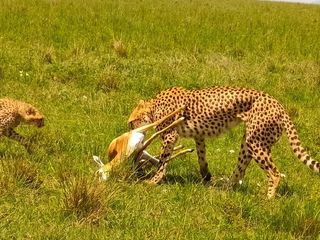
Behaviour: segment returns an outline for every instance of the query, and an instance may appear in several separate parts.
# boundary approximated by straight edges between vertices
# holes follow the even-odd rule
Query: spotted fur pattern
[[[186,119],[184,123],[180,125],[173,130],[167,132],[162,136],[163,146],[163,151],[160,157],[161,164],[156,174],[151,181],[158,184],[164,176],[168,158],[179,136],[194,138],[196,145],[200,172],[204,180],[210,180],[211,176],[206,159],[205,138],[217,136],[244,121],[246,128],[245,133],[243,137],[237,165],[231,177],[231,183],[236,184],[244,177],[246,169],[251,160],[254,159],[265,172],[268,178],[268,192],[267,196],[270,198],[274,197],[280,180],[280,174],[272,159],[271,152],[272,147],[277,141],[284,130],[287,134],[289,141],[294,152],[300,161],[316,172],[320,173],[320,163],[312,159],[301,145],[298,134],[289,116],[279,102],[267,94],[263,92],[251,89],[227,87],[215,87],[199,90],[189,90],[178,87],[174,87],[158,94],[155,98],[145,102],[142,100],[132,113],[129,119],[129,123],[132,129],[155,121],[179,107],[185,106],[185,110],[183,114]],[[169,124],[172,119],[159,126],[160,129]]]
[[[23,136],[21,136],[14,130],[21,122],[39,127],[44,127],[44,117],[36,108],[31,105],[27,103],[11,99],[5,98],[0,100],[0,137],[5,136],[10,138],[20,143],[30,152],[30,148],[28,142]]]

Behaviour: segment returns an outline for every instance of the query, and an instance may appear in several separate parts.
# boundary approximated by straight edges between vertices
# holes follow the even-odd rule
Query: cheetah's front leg
[[[160,161],[158,169],[156,173],[150,182],[153,184],[157,184],[161,182],[161,181],[165,175],[166,171],[166,167],[168,163],[167,161],[169,158],[174,148],[174,146],[178,138],[178,134],[176,130],[172,130],[174,131],[167,132],[163,135],[162,136],[162,152],[160,156]]]
[[[29,154],[30,153],[32,152],[30,147],[30,143],[22,136],[20,135],[16,132],[15,132],[13,128],[10,128],[6,130],[4,134],[6,136],[9,138],[18,142],[25,147]]]

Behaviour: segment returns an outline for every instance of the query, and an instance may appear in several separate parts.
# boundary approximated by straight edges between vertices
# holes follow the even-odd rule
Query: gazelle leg
[[[156,126],[157,126],[165,121],[170,118],[174,116],[178,113],[185,109],[185,107],[181,107],[160,119],[150,124],[134,129],[133,131],[135,131],[139,132],[144,133],[150,129]]]
[[[185,147],[182,145],[177,145],[179,146],[175,146],[173,150],[173,152],[183,149]],[[156,155],[153,157],[157,159],[160,158],[160,153],[159,155]],[[194,151],[192,150],[194,149],[187,149],[191,151],[190,152]]]
[[[193,152],[195,150],[193,149],[184,149],[180,151],[171,156],[170,157],[167,161],[171,161],[173,159],[186,154],[189,153]]]
[[[139,149],[139,151],[143,151],[145,149],[151,144],[154,139],[163,133],[179,124],[184,121],[184,117],[182,117],[180,118],[169,125],[161,130],[153,134],[150,138],[145,141],[141,149]]]
[[[143,151],[141,155],[137,158],[139,158],[137,161],[141,163],[144,163],[149,162],[155,166],[159,164],[160,160],[156,157],[149,154],[148,152],[144,151]],[[167,161],[171,161],[173,159],[186,154],[195,151],[192,149],[184,149],[178,152],[173,155],[171,155]]]

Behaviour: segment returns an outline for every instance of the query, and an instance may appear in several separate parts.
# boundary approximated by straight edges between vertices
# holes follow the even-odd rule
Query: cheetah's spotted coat
[[[21,143],[29,152],[30,150],[29,145],[27,140],[23,137],[18,134],[14,129],[22,122],[28,124],[35,125],[38,127],[44,126],[44,117],[36,108],[31,105],[27,103],[11,99],[5,98],[0,100],[0,136],[6,136]]]
[[[161,164],[155,176],[153,177],[152,182],[159,183],[165,174],[166,162],[171,153],[178,136],[187,137],[191,137],[195,139],[200,170],[202,177],[206,180],[210,180],[211,176],[208,170],[208,164],[206,160],[205,138],[216,136],[243,121],[246,126],[246,130],[242,142],[237,166],[234,171],[230,181],[235,184],[244,177],[245,171],[252,158],[253,158],[266,173],[268,178],[268,198],[274,197],[280,180],[280,174],[273,161],[271,155],[271,149],[281,135],[284,130],[287,133],[292,149],[300,161],[316,172],[320,173],[320,163],[312,159],[301,145],[297,132],[290,118],[280,103],[272,97],[263,92],[251,89],[227,87],[215,87],[199,90],[188,90],[180,87],[176,87],[164,91],[158,94],[155,98],[145,102],[141,101],[131,114],[129,120],[129,124],[134,128],[153,122],[159,119],[163,116],[180,107],[185,106],[185,110],[183,115],[186,119],[185,122],[174,129],[167,132],[162,136],[163,146],[163,152],[160,157]],[[158,130],[169,124],[173,119],[158,127]]]

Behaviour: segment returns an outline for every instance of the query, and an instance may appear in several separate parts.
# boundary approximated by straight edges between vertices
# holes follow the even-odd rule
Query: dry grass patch
[[[118,78],[115,70],[114,67],[110,66],[109,66],[105,68],[100,75],[96,88],[97,90],[101,90],[105,93],[111,92],[110,91],[119,89],[119,80]]]
[[[114,39],[112,44],[112,48],[119,57],[123,57],[124,58],[128,57],[128,52],[126,47],[122,41],[123,40],[118,40]]]
[[[50,64],[54,63],[55,59],[55,51],[53,47],[50,47],[48,48],[43,51],[43,55],[42,58],[44,63],[46,64]]]
[[[43,182],[39,177],[39,173],[36,167],[31,163],[27,161],[23,160],[22,161],[18,160],[20,161],[15,161],[12,165],[8,165],[8,174],[10,174],[13,178],[13,179],[24,186],[36,189],[40,188]]]
[[[4,194],[14,185],[13,183],[13,179],[10,173],[10,171],[8,171],[8,167],[7,163],[2,161],[1,163],[0,178],[0,194]]]
[[[10,160],[1,162],[0,177],[0,193],[5,193],[8,191],[13,190],[17,187],[27,187],[33,189],[39,189],[43,182],[40,177],[37,167],[31,163],[25,160]]]
[[[320,221],[317,220],[312,218],[303,218],[299,220],[299,227],[295,230],[295,234],[294,234],[297,239],[301,238],[302,239],[317,239],[318,236],[319,238],[320,228]]]
[[[109,207],[117,192],[117,189],[111,186],[106,187],[105,183],[101,183],[96,180],[90,180],[84,177],[75,177],[64,181],[63,186],[63,200],[64,208],[68,214],[75,215],[77,219],[78,223],[94,224],[98,224],[106,215],[110,207]]]

